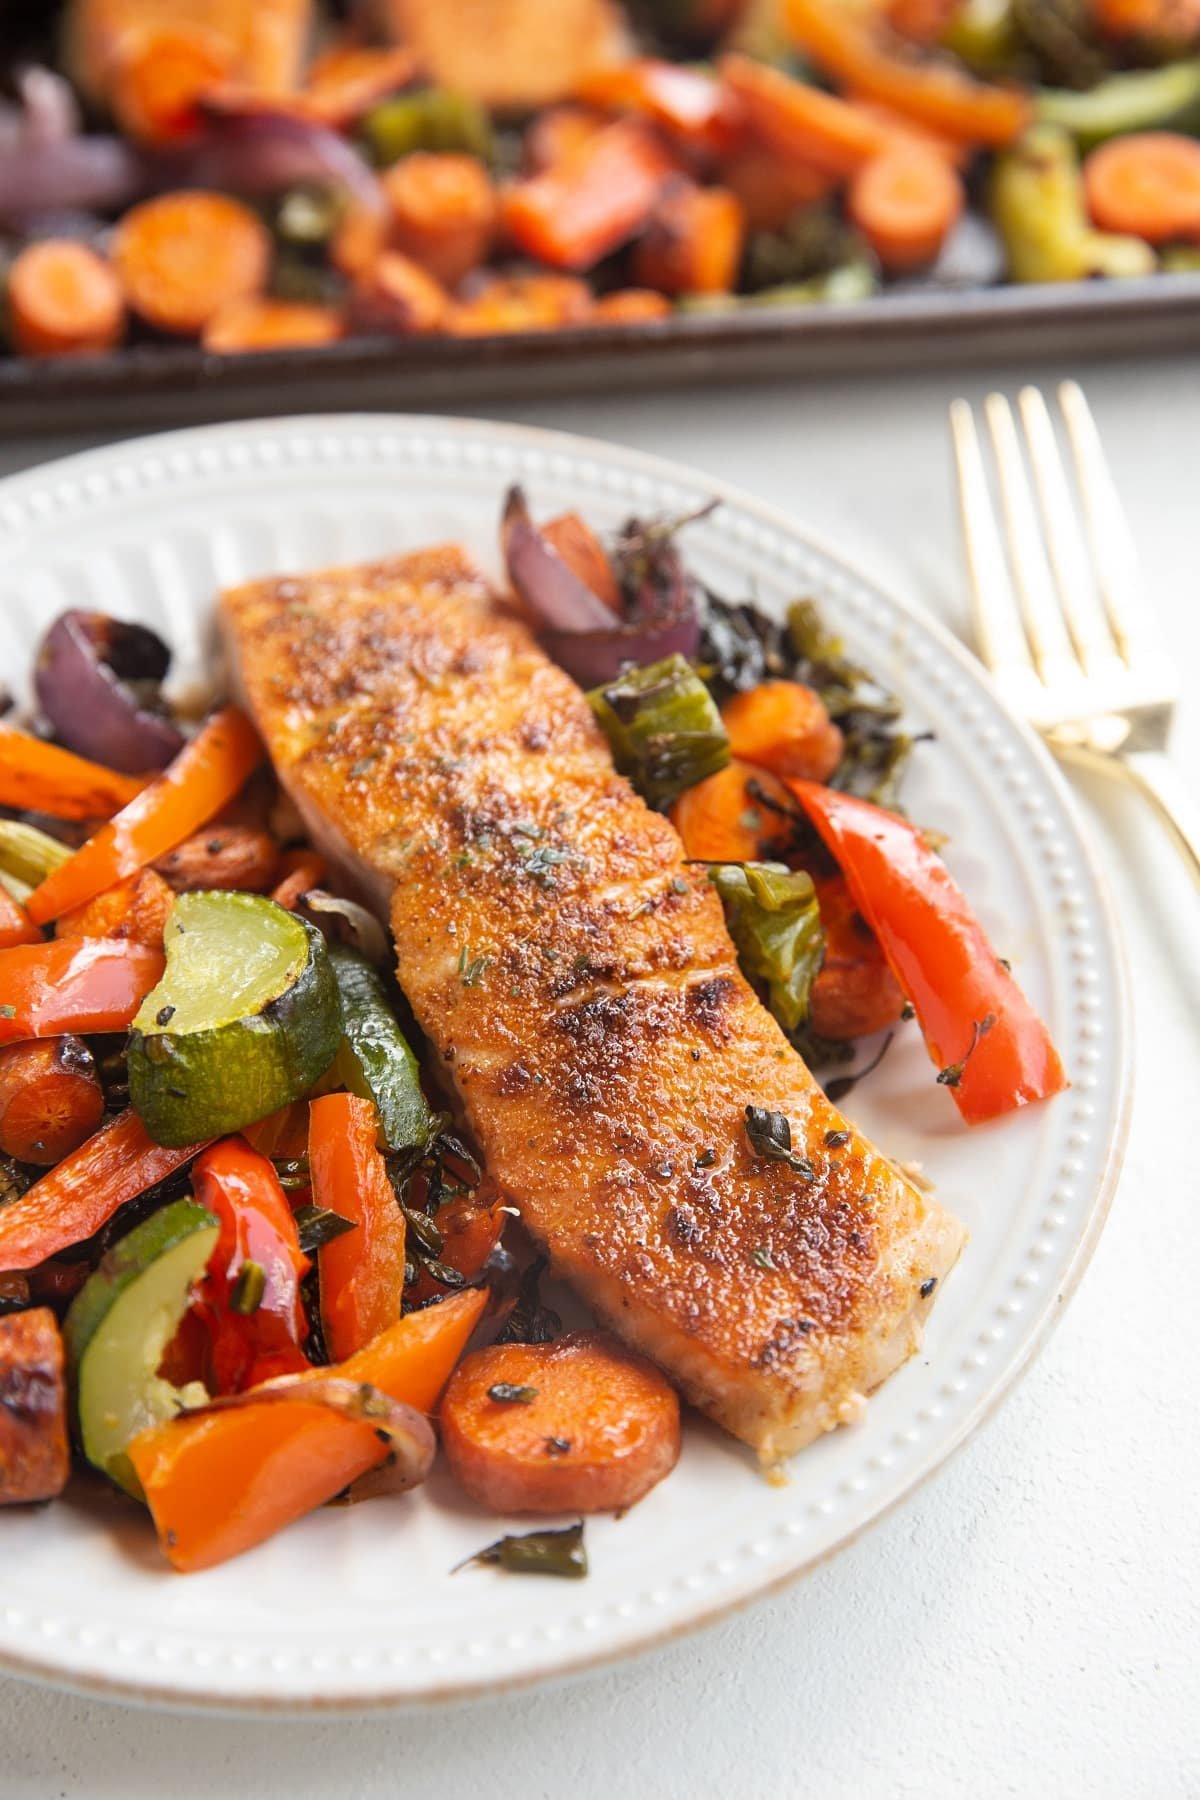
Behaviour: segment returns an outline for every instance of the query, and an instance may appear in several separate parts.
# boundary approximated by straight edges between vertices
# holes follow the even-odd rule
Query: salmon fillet
[[[701,870],[686,866],[677,833],[619,777],[584,696],[458,549],[444,548],[363,567],[253,583],[223,596],[221,613],[244,695],[284,782],[317,840],[393,926],[399,980],[496,1178],[561,1274],[614,1330],[661,1365],[696,1406],[769,1459],[796,1449],[856,1414],[867,1394],[915,1349],[933,1294],[964,1243],[963,1226],[917,1189],[838,1114],[740,972],[718,897]],[[785,1113],[805,1169],[754,1155],[744,1127],[748,1104]]]

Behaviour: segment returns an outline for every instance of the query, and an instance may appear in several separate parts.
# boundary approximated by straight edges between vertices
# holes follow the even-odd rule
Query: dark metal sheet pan
[[[417,408],[487,399],[652,386],[693,386],[733,380],[898,371],[939,365],[1158,353],[1200,348],[1200,274],[1135,281],[961,291],[912,290],[845,306],[738,309],[725,314],[691,314],[648,324],[485,338],[355,339],[315,349],[232,357],[213,357],[190,345],[142,345],[86,362],[0,359],[0,435],[152,426],[304,410]]]

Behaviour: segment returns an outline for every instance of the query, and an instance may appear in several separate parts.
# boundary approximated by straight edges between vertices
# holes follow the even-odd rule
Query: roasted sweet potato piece
[[[57,1322],[49,1308],[43,1307],[0,1317],[0,1506],[51,1499],[64,1488],[69,1474],[63,1347]]]
[[[357,279],[350,299],[350,309],[354,322],[364,330],[410,335],[426,334],[439,330],[445,322],[451,306],[450,298],[439,282],[420,265],[398,252],[390,251],[380,256]]]
[[[671,181],[663,191],[644,234],[635,247],[632,265],[633,279],[642,286],[672,295],[730,292],[736,286],[745,233],[744,217],[739,199],[726,188],[699,188],[684,178]]]
[[[497,108],[529,109],[568,97],[587,74],[613,56],[619,40],[619,15],[611,0],[380,0],[395,39],[413,48],[423,69],[436,85],[462,92]]]
[[[439,282],[452,289],[488,257],[496,225],[497,197],[489,173],[479,158],[464,154],[416,152],[400,159],[382,178],[391,213],[390,239],[393,246],[428,271]]]

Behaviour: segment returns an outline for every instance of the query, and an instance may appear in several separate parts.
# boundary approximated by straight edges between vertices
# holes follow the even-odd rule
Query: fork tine
[[[983,463],[979,439],[970,404],[957,398],[948,409],[956,460],[958,491],[966,558],[973,603],[973,621],[981,660],[999,677],[1016,675],[1035,680],[1035,670],[1009,579]]]
[[[1046,402],[1040,390],[1029,385],[1019,392],[1018,404],[1033,470],[1044,535],[1060,604],[1079,660],[1088,674],[1097,674],[1118,663],[1116,648],[1098,599],[1095,581],[1078,521],[1078,516]]]
[[[1050,576],[1045,549],[1011,409],[1005,395],[992,392],[984,403],[998,469],[1010,560],[1020,600],[1026,632],[1037,670],[1047,687],[1056,681],[1078,680],[1079,670]]]
[[[1143,586],[1136,549],[1090,409],[1080,386],[1072,380],[1059,385],[1059,398],[1070,441],[1087,527],[1095,577],[1118,650],[1126,665],[1132,666],[1136,653],[1154,649],[1146,623]]]

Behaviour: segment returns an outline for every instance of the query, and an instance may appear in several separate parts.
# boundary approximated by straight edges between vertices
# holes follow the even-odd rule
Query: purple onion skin
[[[95,613],[73,610],[61,614],[48,629],[37,654],[34,681],[39,706],[67,748],[122,773],[136,774],[166,766],[183,746],[184,738],[170,721],[144,708],[122,678],[160,680],[167,667],[168,653],[153,633]]]
[[[691,614],[659,628],[632,624],[601,632],[544,631],[539,639],[547,654],[582,687],[591,688],[613,680],[629,665],[643,666],[677,653],[690,660],[699,652],[701,630],[698,618]]]
[[[224,110],[210,117],[196,140],[162,162],[165,185],[177,183],[220,189],[251,197],[268,196],[305,182],[332,183],[373,212],[382,213],[386,208],[382,188],[372,168],[349,141],[330,128],[316,122],[252,106],[240,111]]]
[[[24,139],[0,142],[0,225],[20,229],[44,215],[62,211],[115,212],[140,196],[151,186],[146,162],[135,150],[118,138],[99,135],[67,137],[43,145]]]
[[[513,486],[506,497],[501,524],[501,543],[510,582],[516,592],[546,629],[564,634],[612,634],[615,621],[611,608],[578,577],[533,523],[524,494],[519,486]]]

